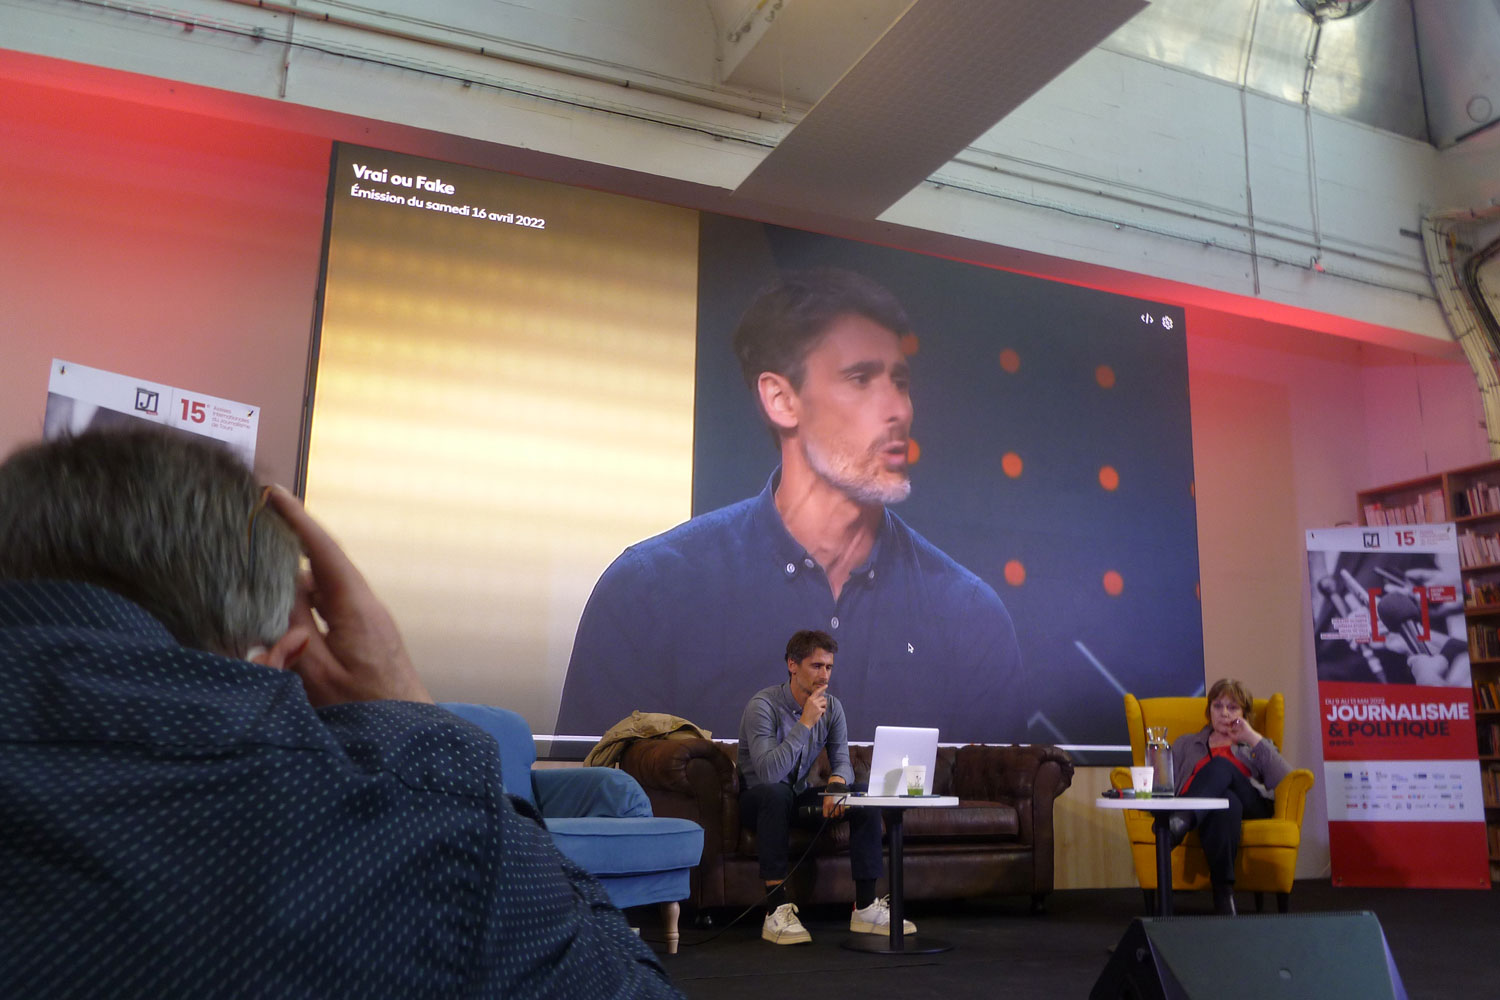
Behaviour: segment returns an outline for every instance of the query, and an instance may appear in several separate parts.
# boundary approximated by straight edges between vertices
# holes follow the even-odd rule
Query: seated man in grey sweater
[[[798,907],[787,899],[789,836],[793,824],[825,823],[843,816],[847,809],[836,799],[821,793],[852,787],[854,774],[849,759],[846,721],[842,705],[828,691],[837,643],[824,631],[802,630],[790,637],[785,652],[788,681],[759,690],[748,703],[739,726],[740,823],[756,832],[760,876],[766,883],[767,899],[762,938],[774,944],[810,943],[811,936],[798,918]],[[851,868],[857,894],[849,928],[855,933],[888,934],[890,927],[889,899],[874,894],[882,863],[880,817],[871,809],[849,809]],[[821,751],[826,749],[832,774],[826,787],[809,787],[808,776]],[[915,933],[915,925],[903,920],[904,933]]]

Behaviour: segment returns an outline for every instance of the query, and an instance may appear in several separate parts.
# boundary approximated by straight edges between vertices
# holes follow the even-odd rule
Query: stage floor
[[[848,909],[820,908],[801,914],[814,939],[810,945],[777,947],[761,941],[759,910],[710,941],[721,928],[701,929],[684,919],[682,952],[663,958],[675,984],[694,1000],[758,1000],[805,991],[817,1000],[867,1000],[871,997],[936,998],[943,1000],[1004,996],[1011,1000],[1086,997],[1132,918],[1145,914],[1140,890],[1061,890],[1049,896],[1046,914],[1030,916],[1023,898],[948,904],[913,904],[908,915],[924,931],[955,944],[955,950],[939,955],[892,958],[851,952],[839,947],[847,932]],[[1328,881],[1299,881],[1291,899],[1293,913],[1369,910],[1378,916],[1411,1000],[1500,995],[1500,949],[1495,946],[1496,929],[1500,927],[1500,891],[1334,889]],[[1214,920],[1208,892],[1177,894],[1177,914]],[[1236,899],[1242,913],[1254,912],[1251,893],[1240,893]],[[649,939],[660,932],[648,911],[642,933]],[[1275,913],[1274,897],[1266,897],[1267,912]]]

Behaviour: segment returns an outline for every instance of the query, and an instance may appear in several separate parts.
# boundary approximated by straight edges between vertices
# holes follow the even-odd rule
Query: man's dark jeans
[[[808,788],[797,794],[787,781],[744,789],[739,798],[741,824],[756,833],[760,875],[764,881],[779,881],[787,877],[790,831],[793,826],[815,829],[822,823],[822,788]],[[851,873],[854,880],[876,880],[882,875],[880,810],[869,808],[848,808],[842,819],[828,822],[848,821],[850,828]],[[803,805],[813,807],[816,819],[806,819],[801,814]],[[850,791],[864,791],[865,785],[855,784]]]

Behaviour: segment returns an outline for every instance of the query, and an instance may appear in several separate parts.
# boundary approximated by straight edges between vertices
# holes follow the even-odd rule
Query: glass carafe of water
[[[1153,790],[1158,793],[1163,792],[1170,793],[1175,792],[1174,769],[1170,745],[1166,739],[1166,727],[1147,727],[1146,732],[1145,765],[1154,768]]]

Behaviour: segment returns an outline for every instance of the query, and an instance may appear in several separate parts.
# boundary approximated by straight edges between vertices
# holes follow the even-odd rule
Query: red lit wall
[[[266,475],[289,482],[293,479],[307,353],[318,271],[329,140],[220,119],[15,82],[0,87],[0,164],[7,204],[0,216],[0,302],[4,302],[4,342],[0,352],[0,449],[39,435],[51,357],[108,369],[263,407],[258,458]]]

